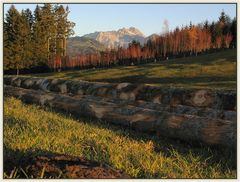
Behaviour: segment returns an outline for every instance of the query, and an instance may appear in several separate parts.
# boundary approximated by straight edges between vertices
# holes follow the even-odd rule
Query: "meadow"
[[[84,80],[98,82],[103,82],[116,83],[123,82],[138,83],[142,83],[151,85],[155,85],[179,87],[213,88],[236,89],[236,80],[237,72],[236,68],[237,64],[236,59],[237,53],[235,48],[230,50],[226,50],[219,52],[197,56],[165,60],[166,61],[158,61],[154,63],[132,66],[124,66],[105,69],[101,69],[77,70],[71,70],[54,73],[34,74],[30,76],[53,78],[64,79]]]

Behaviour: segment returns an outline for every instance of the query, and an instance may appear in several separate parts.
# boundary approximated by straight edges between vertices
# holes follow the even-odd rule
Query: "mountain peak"
[[[109,48],[115,48],[119,46],[125,47],[129,46],[127,45],[134,40],[138,41],[142,44],[144,44],[144,41],[145,37],[143,33],[141,31],[134,27],[132,27],[126,28],[124,27],[116,31],[110,31],[100,32],[96,32],[84,35],[84,37],[87,37],[96,40],[104,45]]]
[[[122,27],[124,28],[119,29],[117,32],[126,34],[140,36],[145,37],[143,33],[141,31],[134,27],[130,27],[128,28]]]

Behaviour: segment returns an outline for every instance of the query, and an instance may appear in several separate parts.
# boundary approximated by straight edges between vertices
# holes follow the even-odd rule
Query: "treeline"
[[[62,59],[58,58],[50,60],[49,66],[53,68],[80,68],[80,69],[96,67],[110,67],[116,65],[128,65],[145,63],[154,61],[159,60],[165,60],[173,57],[196,56],[200,53],[212,52],[221,49],[232,48],[236,48],[236,36],[237,26],[236,17],[232,20],[223,12],[222,12],[217,22],[213,22],[210,24],[207,20],[203,23],[198,25],[191,25],[183,27],[181,29],[177,27],[174,31],[167,32],[161,35],[157,35],[153,37],[142,47],[139,42],[134,41],[129,44],[128,48],[124,48],[120,47],[118,49],[108,50],[102,52],[89,54],[80,55],[72,57],[68,56]]]
[[[4,56],[3,54],[4,64],[4,70],[15,70],[18,75],[20,70],[27,69],[34,69],[37,67],[46,68],[47,70],[49,61],[52,57],[59,56],[63,57],[66,56],[66,39],[70,36],[74,34],[73,29],[75,24],[68,20],[69,11],[68,7],[65,8],[61,5],[57,5],[45,4],[41,7],[37,5],[33,13],[29,9],[23,10],[20,12],[12,5],[6,14],[4,21],[3,28]]]
[[[3,28],[4,28],[3,36],[4,40],[4,70],[9,70],[19,74],[19,70],[37,70],[41,72],[48,70],[51,71],[73,68],[81,69],[97,67],[110,67],[116,65],[135,65],[154,61],[165,60],[169,58],[196,55],[221,49],[230,48],[236,48],[237,30],[237,26],[236,17],[232,20],[222,11],[218,21],[210,23],[207,21],[197,25],[191,25],[179,28],[179,27],[172,31],[168,31],[160,35],[156,35],[151,38],[142,46],[136,41],[131,42],[127,48],[120,47],[116,49],[109,50],[88,54],[81,54],[73,57],[66,54],[66,39],[70,36],[74,34],[73,29],[75,24],[68,20],[69,11],[68,7],[65,8],[61,5],[44,4],[42,7],[37,6],[33,13],[28,9],[18,12],[14,6],[11,6],[6,15]]]

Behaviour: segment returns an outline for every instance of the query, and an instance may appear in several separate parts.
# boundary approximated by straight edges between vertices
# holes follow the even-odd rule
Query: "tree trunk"
[[[66,42],[66,37],[64,35],[63,42],[63,55],[65,58],[66,54],[66,47],[68,46],[66,44],[67,40]]]

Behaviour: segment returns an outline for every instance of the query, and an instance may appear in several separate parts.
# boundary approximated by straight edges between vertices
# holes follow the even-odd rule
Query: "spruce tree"
[[[24,68],[31,68],[31,67],[33,63],[33,57],[32,42],[32,38],[31,23],[32,23],[30,19],[28,18],[31,18],[31,14],[30,11],[26,10],[26,11],[23,10],[21,14],[20,25],[21,26],[20,31],[19,30],[21,44],[22,50],[21,57],[22,55],[22,61],[24,65]]]
[[[20,13],[16,10],[16,9],[13,4],[8,11],[6,15],[5,21],[4,24],[4,68],[9,70],[13,69],[16,70],[16,74],[18,75],[20,69],[24,68],[23,56],[23,52],[22,41],[20,32],[22,27],[22,22]]]
[[[72,22],[68,21],[68,15],[70,11],[69,12],[68,6],[65,10],[61,4],[60,6],[56,5],[55,8],[56,24],[57,36],[56,34],[57,51],[56,51],[58,55],[63,56],[67,55],[66,54],[66,39],[70,36],[74,34],[73,27],[76,25]]]
[[[55,54],[56,44],[56,40],[55,42],[56,36],[56,28],[57,30],[56,23],[56,17],[51,4],[44,4],[44,5],[41,9],[41,16],[42,14],[40,25],[41,23],[41,27],[45,35],[45,36],[41,38],[43,38],[45,42],[45,46],[44,46],[47,51],[47,56],[49,60],[49,57]]]
[[[37,5],[35,9],[33,18],[34,22],[32,26],[32,32],[33,50],[34,55],[33,53],[34,66],[41,66],[47,63],[48,57],[48,51],[45,45],[46,43],[45,37],[46,37],[45,29],[44,29],[42,21],[42,13],[41,8]]]

